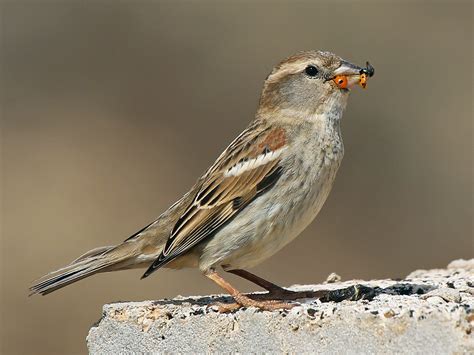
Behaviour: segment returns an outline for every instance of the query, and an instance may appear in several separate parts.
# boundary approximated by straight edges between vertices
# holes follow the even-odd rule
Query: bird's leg
[[[237,309],[241,307],[255,307],[264,310],[271,311],[279,309],[289,309],[295,306],[288,303],[279,302],[274,300],[254,300],[243,294],[236,289],[213,270],[211,269],[205,273],[205,276],[214,281],[218,285],[229,293],[233,297],[237,304],[225,305],[220,305],[220,312],[226,312],[231,311]]]
[[[326,295],[327,291],[314,291],[310,290],[304,291],[294,291],[288,290],[277,285],[245,270],[239,269],[232,270],[226,270],[227,272],[232,273],[249,281],[256,284],[261,287],[269,291],[267,294],[256,294],[250,297],[260,299],[285,300],[294,300],[304,298],[318,298],[322,297]]]
[[[271,293],[276,293],[284,291],[286,291],[285,289],[275,284],[260,277],[245,270],[241,269],[234,269],[232,270],[225,270],[228,272],[234,274],[247,280],[265,289]]]

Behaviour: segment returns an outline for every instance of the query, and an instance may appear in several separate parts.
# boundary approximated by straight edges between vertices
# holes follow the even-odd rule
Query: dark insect
[[[374,74],[375,70],[373,66],[367,61],[366,64],[366,68],[364,68],[360,70],[360,74],[365,74],[370,77],[372,77]]]

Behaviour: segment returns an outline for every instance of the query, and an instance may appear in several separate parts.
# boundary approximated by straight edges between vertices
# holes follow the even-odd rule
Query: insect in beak
[[[366,62],[366,68],[360,68],[350,64],[344,64],[336,70],[337,75],[332,79],[337,86],[342,89],[347,89],[357,84],[365,89],[367,85],[368,78],[372,77],[375,71],[372,65],[368,62]]]
[[[367,61],[366,64],[366,68],[362,68],[360,71],[359,85],[363,88],[365,89],[367,84],[367,81],[368,77],[372,77],[373,76],[375,71],[372,65]]]

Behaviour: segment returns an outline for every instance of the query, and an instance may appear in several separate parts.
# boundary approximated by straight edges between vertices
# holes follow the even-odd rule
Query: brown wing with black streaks
[[[220,229],[234,217],[253,200],[272,187],[281,175],[282,169],[279,164],[281,152],[286,148],[286,135],[283,128],[270,128],[260,121],[256,121],[230,144],[204,176],[201,182],[198,186],[196,195],[192,202],[178,220],[171,233],[161,254],[149,268],[142,277],[146,277],[154,271],[190,249],[197,244]]]

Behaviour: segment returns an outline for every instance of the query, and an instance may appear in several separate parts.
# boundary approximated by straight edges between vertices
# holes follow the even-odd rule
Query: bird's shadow
[[[275,299],[280,300],[313,299],[317,299],[322,302],[331,302],[354,301],[364,300],[371,301],[376,297],[383,294],[397,296],[422,295],[437,288],[433,285],[406,283],[398,283],[384,288],[380,287],[373,287],[360,284],[333,290],[316,290],[290,291],[286,294],[276,297],[268,292],[264,293],[256,293],[246,294],[251,298],[257,300],[262,300]],[[196,305],[202,307],[209,306],[215,304],[227,304],[235,302],[231,296],[212,295],[212,296],[182,298],[178,299],[166,299],[153,301],[153,305],[173,305],[177,306],[190,305]]]

